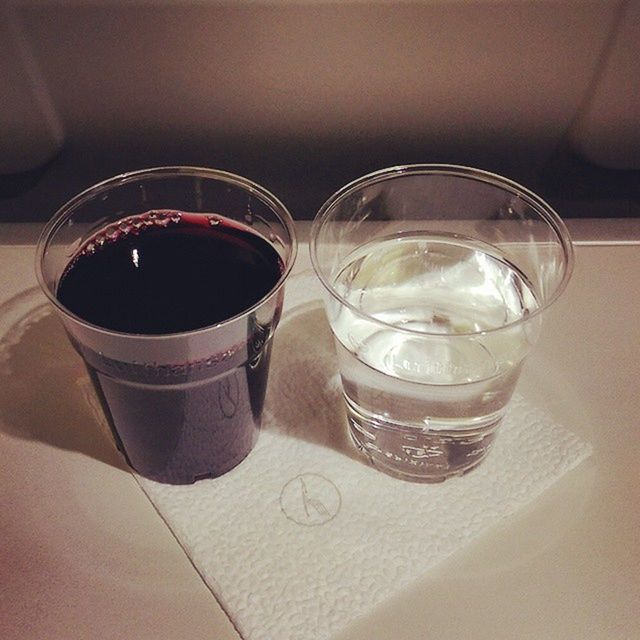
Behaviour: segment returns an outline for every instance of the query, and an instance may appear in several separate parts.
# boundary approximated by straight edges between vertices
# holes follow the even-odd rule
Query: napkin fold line
[[[211,595],[222,610],[238,636],[242,640],[246,639],[241,629],[235,618],[222,598],[217,595],[216,590],[221,591],[221,586],[213,576],[206,577],[180,538],[167,518],[163,513],[145,486],[144,481],[138,474],[131,470],[131,474],[142,491],[177,543],[202,582]]]

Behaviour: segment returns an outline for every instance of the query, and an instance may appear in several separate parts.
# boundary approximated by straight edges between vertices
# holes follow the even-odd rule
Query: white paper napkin
[[[139,482],[245,640],[323,640],[407,585],[491,527],[528,504],[591,453],[589,446],[516,395],[489,457],[473,473],[435,485],[412,484],[391,478],[367,466],[349,443],[330,334],[319,299],[319,286],[311,272],[294,277],[287,286],[286,312],[276,334],[264,428],[256,448],[242,464],[225,476],[187,486],[166,486],[138,477]]]

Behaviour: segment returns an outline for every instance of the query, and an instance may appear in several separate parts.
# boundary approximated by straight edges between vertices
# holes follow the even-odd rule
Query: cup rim
[[[43,227],[36,245],[35,268],[38,284],[48,299],[58,311],[78,324],[95,332],[124,339],[149,340],[167,340],[198,335],[215,329],[219,329],[247,316],[273,297],[283,286],[293,267],[297,256],[298,243],[293,218],[284,204],[266,188],[247,178],[224,170],[195,166],[170,165],[142,169],[121,173],[90,186],[74,196],[60,207]],[[282,274],[270,291],[248,308],[237,314],[220,322],[191,330],[169,333],[153,334],[124,332],[111,329],[92,323],[74,313],[59,301],[46,282],[43,273],[43,264],[46,251],[54,234],[68,219],[80,205],[115,186],[119,186],[147,178],[175,177],[180,175],[215,179],[238,187],[259,198],[274,211],[286,229],[291,242],[289,259],[285,262]]]
[[[418,163],[391,166],[364,175],[346,184],[329,197],[320,208],[313,221],[310,233],[309,249],[312,266],[321,283],[330,295],[356,315],[380,326],[400,333],[417,337],[464,337],[486,335],[507,330],[531,320],[547,310],[560,296],[566,288],[573,272],[575,257],[574,249],[568,229],[558,213],[542,198],[524,186],[510,179],[488,171],[462,165],[434,163]],[[562,278],[550,296],[526,316],[498,327],[462,333],[437,333],[397,326],[379,319],[364,312],[348,301],[338,293],[323,272],[317,256],[319,233],[334,206],[364,186],[407,175],[441,175],[474,180],[501,188],[520,197],[540,215],[554,231],[562,248],[565,259],[565,267]]]

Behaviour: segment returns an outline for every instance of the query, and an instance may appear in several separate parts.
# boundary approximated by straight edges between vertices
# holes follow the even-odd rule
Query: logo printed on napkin
[[[342,498],[337,486],[329,479],[319,474],[313,473],[305,473],[295,477],[285,484],[280,495],[280,507],[285,516],[290,520],[300,525],[307,526],[316,526],[325,524],[333,519],[340,510]]]

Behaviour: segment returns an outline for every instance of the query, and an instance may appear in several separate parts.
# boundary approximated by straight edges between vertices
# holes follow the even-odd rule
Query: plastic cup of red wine
[[[189,167],[162,167],[123,174],[93,186],[66,203],[45,226],[37,247],[36,271],[40,285],[56,309],[71,343],[84,361],[117,445],[131,467],[142,476],[164,483],[187,484],[203,478],[220,476],[234,468],[250,453],[258,437],[266,389],[273,335],[281,315],[285,282],[293,265],[297,246],[293,220],[284,205],[266,189],[242,177],[218,170]]]

